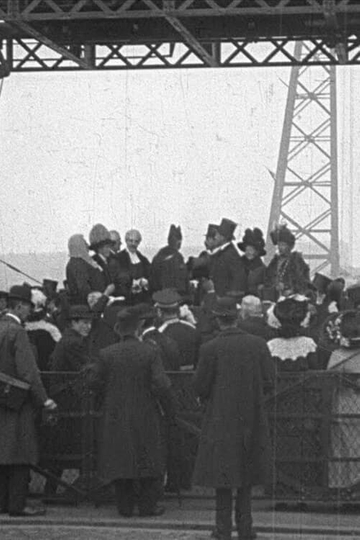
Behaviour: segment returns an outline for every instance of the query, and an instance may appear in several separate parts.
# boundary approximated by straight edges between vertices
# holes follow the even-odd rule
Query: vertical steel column
[[[274,188],[267,235],[268,261],[275,251],[268,235],[276,223],[286,222],[291,230],[295,233],[299,248],[310,265],[312,272],[325,270],[335,277],[339,272],[338,201],[337,151],[336,84],[336,71],[334,66],[321,66],[314,68],[294,66],[291,73],[281,141],[276,173],[274,177]],[[299,60],[309,52],[305,43],[297,42],[294,55]]]

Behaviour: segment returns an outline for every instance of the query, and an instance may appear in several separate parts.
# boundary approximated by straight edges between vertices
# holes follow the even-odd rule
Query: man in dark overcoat
[[[182,234],[180,226],[177,227],[172,224],[169,231],[168,238],[168,244],[159,250],[152,260],[150,278],[150,283],[152,291],[157,291],[170,288],[174,289],[183,296],[189,295],[189,279],[188,270],[183,257],[180,251],[182,243]]]
[[[237,310],[235,300],[231,298],[218,299],[214,309],[221,331],[217,337],[201,346],[200,361],[195,375],[194,384],[196,392],[207,404],[200,438],[198,454],[195,466],[194,483],[198,485],[214,487],[216,491],[216,524],[215,537],[222,540],[230,540],[232,527],[232,490],[236,488],[235,518],[239,539],[249,540],[253,537],[251,511],[251,485],[263,483],[267,478],[267,472],[270,461],[270,443],[267,423],[262,401],[262,380],[260,372],[260,357],[269,355],[265,341],[260,338],[242,333],[236,326]]]
[[[25,507],[29,480],[30,466],[36,464],[38,459],[37,439],[35,424],[35,406],[44,407],[49,410],[55,409],[56,405],[53,400],[49,399],[41,381],[35,358],[26,331],[22,325],[30,314],[31,306],[31,291],[29,287],[23,286],[13,286],[10,290],[8,298],[8,312],[0,318],[0,371],[5,374],[28,383],[30,387],[28,396],[20,409],[14,410],[1,405],[0,410],[0,513],[8,513],[12,516],[35,516],[40,514],[38,509]]]
[[[236,246],[233,242],[236,223],[228,219],[224,218],[216,231],[215,236],[217,246],[213,251],[211,255],[210,270],[210,277],[214,283],[215,291],[218,297],[222,297],[230,292],[241,291],[244,293],[247,287],[247,277],[244,264],[241,258],[241,254]]]
[[[164,472],[164,460],[160,426],[160,409],[158,403],[159,398],[163,408],[165,403],[171,403],[170,382],[163,369],[159,353],[153,345],[141,342],[138,338],[140,323],[136,306],[123,309],[118,313],[116,330],[120,338],[119,342],[100,351],[99,358],[93,366],[90,375],[90,384],[95,391],[102,396],[102,414],[101,419],[98,469],[101,479],[108,483],[114,483],[117,506],[120,515],[130,517],[133,513],[135,502],[135,481],[138,486],[138,507],[141,516],[153,516],[162,514],[164,509],[157,504],[158,480]]]

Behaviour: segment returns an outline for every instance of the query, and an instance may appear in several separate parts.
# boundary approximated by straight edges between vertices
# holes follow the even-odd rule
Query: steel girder
[[[294,43],[290,40],[283,39],[260,41],[256,43],[243,42],[235,40],[213,44],[211,46],[193,47],[180,42],[176,43],[157,43],[138,45],[120,45],[111,43],[99,45],[60,45],[46,38],[37,39],[35,30],[33,39],[8,39],[3,41],[3,53],[8,72],[75,70],[80,69],[111,70],[189,68],[220,67],[269,67],[302,65],[302,66],[338,64],[339,60],[336,50],[329,50],[322,40],[307,41],[307,54],[299,61],[293,54]],[[348,41],[345,52],[348,65],[360,64],[360,41],[355,38]],[[320,59],[318,53],[323,53]]]
[[[320,66],[315,72],[307,67],[297,66],[292,68],[276,173],[272,175],[274,179],[274,188],[267,236],[268,258],[275,252],[270,237],[270,232],[276,223],[287,222],[296,237],[313,272],[329,269],[333,276],[337,276],[339,272],[338,190],[337,159],[336,66]],[[307,45],[300,42],[296,44],[294,55],[300,58],[308,53]]]
[[[41,71],[85,69],[85,70],[205,67],[247,67],[326,64],[360,64],[360,5],[358,0],[65,0],[0,0],[0,31],[5,71]],[[293,40],[308,40],[308,54],[299,61],[293,54]]]

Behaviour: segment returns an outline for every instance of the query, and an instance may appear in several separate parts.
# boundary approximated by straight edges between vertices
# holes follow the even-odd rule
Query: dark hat
[[[236,303],[240,304],[242,300],[245,295],[245,291],[236,290],[232,290],[227,292],[226,293],[226,297],[234,299],[236,302]]]
[[[163,289],[163,290],[155,292],[152,297],[154,302],[156,306],[162,309],[170,309],[179,306],[182,300],[181,296],[173,289]]]
[[[147,303],[141,303],[134,306],[134,308],[138,314],[140,320],[151,320],[157,317],[157,313],[155,307]]]
[[[0,298],[8,298],[9,294],[8,292],[1,290],[0,291]]]
[[[246,229],[243,237],[242,242],[238,243],[239,249],[244,252],[247,246],[253,246],[257,250],[260,257],[265,256],[266,254],[265,246],[265,242],[263,236],[263,232],[258,228],[251,229]]]
[[[99,224],[94,225],[90,232],[89,237],[90,249],[94,250],[95,249],[105,245],[113,245],[111,238],[110,233],[107,228],[103,225],[99,223]]]
[[[124,303],[122,302],[120,303],[118,302],[114,302],[109,305],[106,306],[103,313],[103,321],[113,330],[117,321],[117,315],[120,310],[124,309]]]
[[[32,300],[31,288],[29,286],[25,285],[15,285],[10,288],[8,296],[8,299],[13,299],[28,303],[33,307],[34,307]]]
[[[307,298],[301,295],[294,295],[289,297],[279,299],[274,308],[274,313],[281,325],[290,325],[294,327],[299,327],[306,317],[308,313],[309,302]]]
[[[140,319],[139,314],[135,306],[130,306],[121,309],[117,314],[117,320],[116,324],[115,329],[118,333],[125,333],[129,332],[130,333],[135,331]]]
[[[208,224],[208,228],[206,234],[204,236],[213,238],[218,230],[218,225],[214,224]]]
[[[226,218],[223,218],[218,228],[217,232],[222,236],[228,240],[230,240],[234,239],[234,232],[237,226],[237,224],[231,220]]]
[[[213,308],[212,312],[215,316],[219,317],[236,318],[238,313],[237,308],[237,304],[235,299],[230,297],[223,297],[217,299]]]
[[[272,241],[274,245],[276,245],[280,242],[283,242],[287,244],[292,248],[295,244],[295,235],[288,229],[286,224],[281,224],[276,226],[274,230],[270,232],[270,236]]]
[[[350,310],[343,313],[341,317],[340,330],[341,336],[346,338],[353,339],[357,338],[359,341],[360,337],[360,315],[359,311],[355,310]]]
[[[360,302],[360,285],[358,284],[352,286],[347,289],[347,294],[349,298],[353,303],[354,305],[358,305]]]
[[[92,319],[93,317],[93,313],[88,306],[84,304],[85,305],[71,305],[69,309],[68,318],[69,320],[80,319]]]
[[[332,283],[332,279],[324,275],[319,273],[315,273],[312,283],[319,292],[324,294],[328,291],[328,286]]]
[[[180,226],[177,227],[173,224],[171,224],[168,235],[168,245],[170,246],[182,239],[182,235],[181,228]]]

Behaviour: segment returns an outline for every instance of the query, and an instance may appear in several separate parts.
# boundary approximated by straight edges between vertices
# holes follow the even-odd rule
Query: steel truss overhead
[[[276,172],[273,176],[275,182],[268,231],[268,246],[272,245],[269,234],[275,223],[286,222],[295,234],[305,259],[309,260],[312,271],[330,270],[332,275],[337,276],[339,272],[338,194],[337,161],[336,90],[336,66],[322,66],[316,69],[296,66],[292,68],[278,161]],[[299,59],[308,52],[306,44],[297,42],[294,53]]]
[[[87,70],[206,67],[238,67],[360,63],[360,3],[356,0],[0,0],[0,35],[4,59],[0,61],[6,70],[16,71]],[[299,60],[293,55],[293,42],[297,40],[307,40],[307,54]]]

